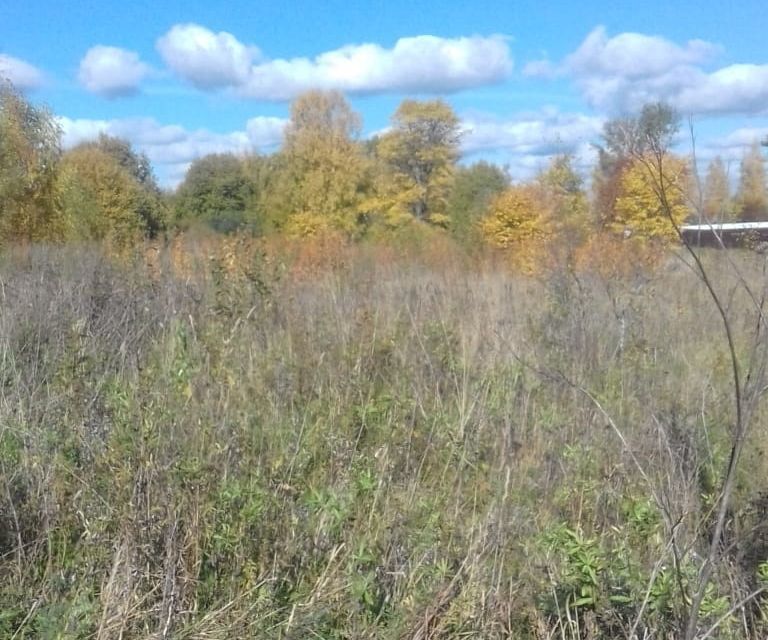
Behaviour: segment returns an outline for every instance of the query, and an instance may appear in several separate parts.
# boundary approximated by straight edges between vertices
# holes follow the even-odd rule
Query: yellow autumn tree
[[[684,159],[667,153],[660,162],[656,159],[635,158],[624,170],[620,180],[620,190],[614,206],[614,218],[610,225],[612,231],[636,238],[669,241],[677,239],[676,227],[683,223],[690,213],[687,195],[689,187],[690,173],[688,165]]]
[[[516,185],[508,188],[499,194],[490,202],[487,215],[481,224],[483,235],[490,244],[507,252],[511,262],[516,267],[529,273],[537,270],[546,253],[547,244],[553,233],[553,226],[538,197],[536,187],[532,185]]]
[[[390,221],[414,219],[431,223],[438,226],[447,226],[449,222],[448,211],[448,200],[454,180],[454,168],[459,155],[460,130],[458,118],[451,107],[442,100],[424,101],[404,100],[392,117],[392,129],[381,137],[376,143],[376,155],[384,167],[379,181],[380,207]]]
[[[360,188],[363,163],[361,147],[357,140],[361,127],[360,119],[340,92],[313,90],[299,96],[292,105],[290,121],[285,132],[276,192],[283,201],[286,218],[283,225],[290,235],[305,236],[325,231],[339,231],[349,234],[355,232],[361,199]]]
[[[0,81],[0,242],[25,241],[59,241],[67,235],[67,224],[61,208],[56,189],[56,178],[60,154],[60,130],[51,114],[45,109],[32,104],[10,84]]]
[[[141,197],[139,186],[129,173],[108,153],[92,145],[83,145],[66,153],[62,159],[59,186],[64,206],[78,233],[82,238],[104,241],[118,249],[129,247],[145,235],[147,230],[140,211]]]

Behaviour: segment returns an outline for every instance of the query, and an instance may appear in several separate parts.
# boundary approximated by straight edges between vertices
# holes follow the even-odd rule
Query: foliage
[[[583,180],[573,167],[573,158],[568,155],[558,155],[553,158],[547,168],[538,175],[536,179],[540,202],[558,235],[560,242],[566,246],[577,246],[587,238],[593,227],[587,196],[584,190]]]
[[[113,158],[133,179],[139,187],[136,208],[150,237],[155,237],[164,230],[168,221],[166,208],[150,162],[146,154],[136,152],[128,140],[101,133],[95,142],[85,143],[81,146],[96,148]]]
[[[355,231],[360,208],[363,165],[362,150],[356,140],[361,126],[360,118],[352,109],[341,93],[334,91],[310,91],[296,98],[291,108],[291,118],[285,132],[282,156],[282,193],[288,213],[285,228],[291,235],[306,236],[325,231],[341,231],[351,234]]]
[[[690,214],[687,202],[687,196],[689,185],[689,172],[687,163],[683,160],[668,154],[663,160],[661,181],[650,158],[635,159],[624,171],[621,180],[621,189],[615,203],[615,216],[610,228],[619,233],[631,234],[644,239],[671,241],[678,239],[675,225],[679,226]],[[665,205],[662,197],[666,199],[669,209]]]
[[[59,128],[50,112],[32,104],[9,84],[0,80],[0,243],[18,241],[58,241],[67,235],[68,226],[58,202],[56,188],[56,172],[61,153]]]
[[[702,197],[703,213],[707,220],[712,221],[729,220],[733,219],[736,212],[734,203],[731,197],[731,190],[729,177],[722,157],[716,156],[709,164],[705,178]]]
[[[522,270],[531,271],[535,269],[552,234],[552,223],[537,197],[537,191],[531,186],[512,186],[495,197],[489,205],[487,215],[482,224],[483,235],[494,246],[509,252],[511,261]]]
[[[218,231],[227,232],[234,231],[245,224],[247,206],[252,195],[252,186],[245,173],[242,160],[234,155],[229,153],[207,155],[193,161],[182,183],[178,188],[175,201],[175,216],[178,224],[185,226],[195,223],[203,223]]]
[[[456,170],[453,184],[447,204],[447,212],[451,234],[458,239],[461,243],[471,247],[479,245],[479,224],[492,198],[510,185],[510,179],[506,172],[496,165],[484,161],[480,161],[468,166],[459,166]]]
[[[637,116],[612,119],[604,125],[602,145],[597,145],[598,159],[593,178],[593,188],[595,195],[596,216],[604,227],[611,227],[617,214],[615,210],[617,200],[622,194],[622,185],[624,174],[634,162],[641,161],[657,160],[665,156],[679,127],[679,116],[670,106],[664,103],[645,104]]]
[[[125,248],[134,244],[148,233],[145,219],[140,210],[141,188],[129,173],[109,154],[93,145],[83,145],[67,152],[62,160],[59,184],[63,205],[79,236],[86,239],[103,240],[119,248]]]
[[[447,202],[454,177],[454,166],[458,157],[458,147],[460,135],[458,118],[449,105],[441,100],[426,101],[404,100],[392,117],[392,129],[381,136],[376,145],[376,151],[388,171],[384,193],[391,200],[386,208],[398,213],[406,213],[420,220],[443,226],[447,224]]]
[[[765,220],[768,216],[768,187],[766,183],[766,174],[764,160],[759,144],[756,140],[745,152],[741,162],[740,180],[736,196],[739,219],[744,220]]]

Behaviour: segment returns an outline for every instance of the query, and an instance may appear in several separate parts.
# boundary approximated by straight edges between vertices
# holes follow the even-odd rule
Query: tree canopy
[[[459,156],[460,131],[458,118],[450,106],[442,100],[424,101],[406,100],[399,106],[392,119],[392,129],[382,136],[377,148],[378,154],[390,172],[392,190],[395,194],[393,206],[406,211],[418,220],[428,221],[440,225],[447,224],[447,201],[453,182],[455,164]]]
[[[336,91],[309,91],[296,99],[291,108],[291,117],[284,136],[282,172],[283,195],[287,212],[286,228],[295,235],[311,235],[317,231],[333,229],[351,233],[355,230],[362,195],[360,190],[363,168],[362,149],[357,140],[361,126],[360,117],[352,109],[342,94]]]
[[[246,221],[246,209],[252,193],[251,185],[245,173],[242,160],[235,155],[228,154],[210,154],[197,159],[193,162],[187,172],[184,180],[178,188],[175,203],[175,215],[177,222],[184,224],[203,223],[218,231],[231,231],[243,225]]]
[[[60,130],[52,115],[44,108],[33,105],[8,83],[0,82],[0,241],[26,240],[45,241],[61,239],[65,234],[67,225],[57,197],[56,188],[57,169],[61,157]]]

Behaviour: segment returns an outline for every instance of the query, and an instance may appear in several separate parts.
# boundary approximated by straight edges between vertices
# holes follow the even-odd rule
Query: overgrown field
[[[255,252],[235,270],[225,257],[191,256],[185,271],[174,268],[172,255],[160,252],[151,267],[109,260],[94,248],[12,250],[0,257],[0,638],[379,638],[681,638],[690,603],[712,532],[713,514],[730,451],[734,409],[730,362],[722,322],[700,279],[677,257],[657,271],[620,278],[558,270],[535,280],[465,261],[384,260],[361,248],[317,268],[294,269],[297,259]],[[738,605],[768,582],[768,420],[760,405],[753,416],[715,571],[702,603],[698,638],[765,638],[768,634],[768,600],[760,593]],[[764,258],[750,253],[714,253],[703,256],[728,313],[742,367],[765,361],[759,313]]]

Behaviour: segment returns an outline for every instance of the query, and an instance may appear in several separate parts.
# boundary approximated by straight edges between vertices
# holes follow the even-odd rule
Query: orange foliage
[[[665,256],[669,255],[668,250],[659,243],[648,242],[637,238],[620,238],[613,234],[605,232],[593,235],[581,246],[577,248],[574,257],[574,266],[578,271],[595,273],[605,278],[612,279],[626,278],[656,269],[662,262]]]

